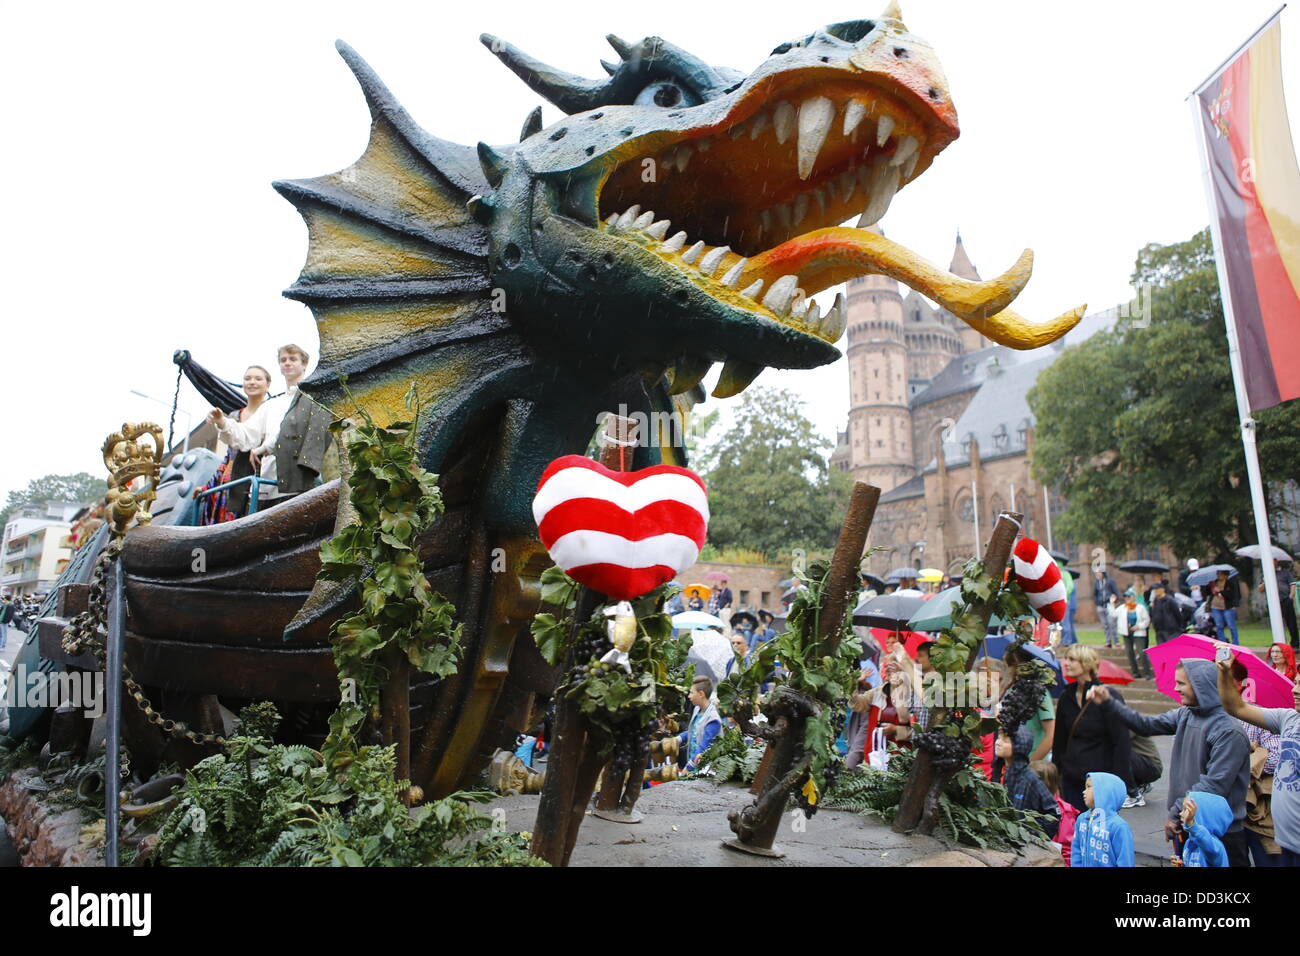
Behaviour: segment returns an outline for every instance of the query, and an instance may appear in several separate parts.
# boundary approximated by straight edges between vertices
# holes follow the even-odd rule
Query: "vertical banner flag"
[[[1300,396],[1300,174],[1290,133],[1281,77],[1280,21],[1274,18],[1225,68],[1196,92],[1222,246],[1228,288],[1221,291],[1232,298],[1229,313],[1235,322],[1247,396],[1253,412]]]

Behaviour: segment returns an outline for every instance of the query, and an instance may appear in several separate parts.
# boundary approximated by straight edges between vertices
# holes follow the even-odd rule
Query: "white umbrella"
[[[706,628],[691,631],[692,645],[686,661],[696,663],[696,676],[708,676],[716,684],[725,676],[727,663],[735,654],[728,640],[720,633],[711,629]]]
[[[1235,553],[1237,556],[1249,558],[1255,560],[1261,560],[1261,550],[1260,545],[1254,544],[1237,549]],[[1285,561],[1289,562],[1294,560],[1290,555],[1275,545],[1271,546],[1274,561]]]
[[[724,623],[719,617],[702,611],[685,611],[674,615],[671,619],[673,628],[680,630],[714,627],[723,627]]]

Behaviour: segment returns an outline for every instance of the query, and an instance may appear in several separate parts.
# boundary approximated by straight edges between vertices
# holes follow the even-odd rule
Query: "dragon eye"
[[[655,105],[669,108],[681,105],[688,97],[683,87],[675,82],[665,80],[652,83],[647,86],[639,93],[634,101],[634,105]]]

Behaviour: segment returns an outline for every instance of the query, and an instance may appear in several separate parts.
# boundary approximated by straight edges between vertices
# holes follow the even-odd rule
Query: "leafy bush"
[[[496,831],[492,818],[475,810],[473,804],[494,798],[492,793],[460,793],[408,810],[401,800],[402,788],[394,778],[394,748],[363,747],[336,773],[329,772],[320,753],[302,745],[274,745],[262,734],[230,737],[226,752],[206,758],[188,772],[177,803],[162,825],[156,859],[172,866],[458,866],[545,865],[528,853],[523,835]]]
[[[1005,788],[986,779],[972,761],[954,775],[939,800],[939,818],[946,836],[957,844],[988,849],[1015,851],[1030,845],[1050,847],[1039,824],[1042,815],[1011,807]],[[894,820],[914,758],[914,751],[899,751],[892,753],[888,770],[882,771],[867,767],[841,774],[822,798],[823,807],[874,815],[888,824]]]
[[[750,743],[739,730],[728,728],[716,737],[697,760],[697,766],[709,769],[715,781],[720,783],[732,780],[747,784],[753,781],[766,748],[764,743]]]

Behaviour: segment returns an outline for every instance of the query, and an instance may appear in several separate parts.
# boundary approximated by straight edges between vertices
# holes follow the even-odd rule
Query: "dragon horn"
[[[512,45],[486,32],[479,37],[481,42],[532,89],[569,115],[604,105],[608,81],[596,81],[555,69],[531,57]]]
[[[520,139],[520,143],[539,132],[542,128],[542,118],[541,107],[537,106],[529,113],[521,130]]]
[[[506,158],[485,143],[480,141],[477,146],[477,153],[482,170],[490,185],[494,188],[499,187],[507,171],[509,163]]]
[[[897,20],[901,25],[902,21],[901,9],[898,0],[889,0],[887,7],[881,15],[879,19],[886,20]]]
[[[606,38],[607,40],[625,62],[633,56],[633,46],[626,41],[613,34],[609,34]]]

